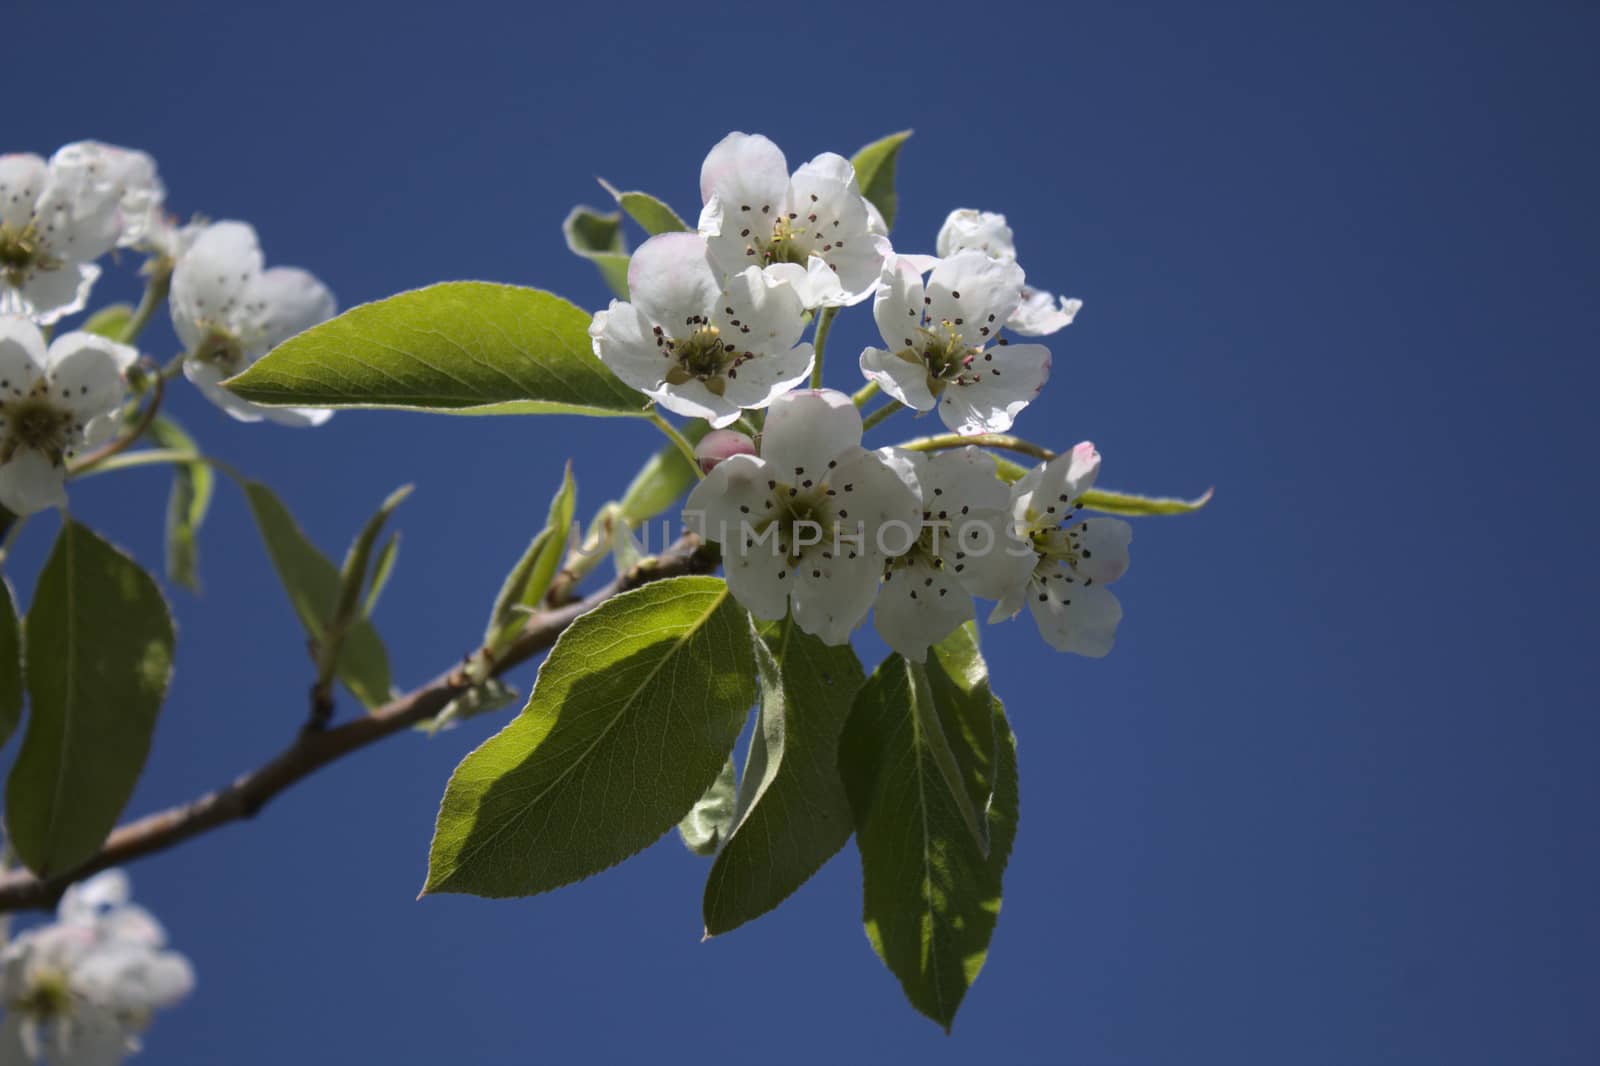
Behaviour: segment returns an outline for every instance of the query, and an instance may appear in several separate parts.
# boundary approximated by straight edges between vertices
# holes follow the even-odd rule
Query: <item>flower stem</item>
[[[852,395],[852,403],[859,409],[863,407],[882,390],[876,381],[870,381]]]
[[[109,443],[70,465],[69,473],[75,476],[98,465],[124,451],[139,439],[154,419],[161,405],[164,396],[165,382],[163,377],[158,374],[152,376],[152,385],[149,399],[135,424],[125,433]]]
[[[903,404],[895,400],[891,400],[866,417],[863,421],[863,432],[869,430],[904,408]]]
[[[661,431],[679,450],[688,461],[697,478],[701,479],[705,476],[701,469],[693,447],[681,433],[656,411],[652,409],[649,418]]]
[[[829,307],[821,310],[818,319],[813,341],[814,353],[814,363],[811,378],[811,387],[815,389],[822,387],[825,349],[832,323],[837,313],[837,308]]]
[[[984,434],[967,436],[951,433],[918,438],[901,443],[897,447],[914,451],[936,451],[971,446],[991,448],[1015,452],[1045,461],[1055,458],[1056,453],[1046,448],[1015,436],[1000,434]]]
[[[133,344],[166,299],[170,289],[172,274],[172,267],[164,263],[156,268],[149,278],[140,303],[124,328],[121,338],[122,343]]]

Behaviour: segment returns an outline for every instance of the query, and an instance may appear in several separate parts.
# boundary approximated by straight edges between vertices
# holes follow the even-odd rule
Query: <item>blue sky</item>
[[[438,798],[454,762],[497,726],[480,722],[433,740],[402,736],[307,781],[256,818],[134,866],[135,885],[199,970],[198,994],[156,1023],[143,1061],[154,1063],[673,1061],[732,1055],[771,1061],[1154,1063],[1577,1063],[1600,1056],[1600,949],[1593,477],[1587,460],[1597,382],[1596,12],[1581,5],[983,5],[631,6],[88,5],[23,1],[8,19],[6,150],[46,151],[81,136],[140,146],[158,157],[175,209],[254,222],[271,262],[311,267],[350,305],[448,277],[545,286],[593,308],[605,290],[562,246],[558,224],[574,202],[603,203],[594,174],[694,209],[700,157],[728,129],[767,132],[797,161],[908,127],[896,244],[927,247],[952,206],[1005,211],[1033,281],[1087,301],[1078,322],[1054,340],[1055,380],[1017,428],[1051,444],[1096,440],[1107,486],[1163,493],[1219,489],[1204,515],[1138,524],[1117,651],[1099,663],[1053,655],[1023,620],[988,634],[989,661],[1020,738],[1022,822],[989,964],[948,1038],[906,1006],[860,932],[858,862],[849,847],[779,912],[722,939],[698,942],[702,862],[669,838],[626,866],[537,900],[415,899]],[[421,682],[466,650],[570,455],[587,509],[621,491],[649,426],[349,412],[315,433],[237,426],[183,389],[172,408],[212,451],[277,487],[316,540],[334,554],[392,486],[414,480],[399,567],[377,617],[403,685]],[[178,672],[133,813],[183,800],[268,757],[300,726],[308,677],[302,638],[237,495],[224,486],[202,539],[203,597],[172,593],[181,633]],[[166,477],[150,471],[82,483],[77,514],[158,567]],[[849,350],[872,336],[864,311],[836,329],[829,383],[854,388]],[[36,522],[19,543],[19,573],[43,559],[51,522]],[[166,325],[146,335],[158,357],[174,342]],[[129,268],[102,296],[132,294]]]

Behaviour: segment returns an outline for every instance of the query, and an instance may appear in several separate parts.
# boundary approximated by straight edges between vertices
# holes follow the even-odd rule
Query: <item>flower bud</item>
[[[750,437],[740,432],[725,429],[712,431],[706,434],[695,448],[695,454],[702,472],[708,473],[721,462],[737,455],[756,455],[756,449]]]

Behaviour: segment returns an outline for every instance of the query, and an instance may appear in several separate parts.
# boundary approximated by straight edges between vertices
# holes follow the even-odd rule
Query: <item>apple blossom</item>
[[[975,249],[1001,261],[1012,262],[1017,258],[1012,232],[1002,214],[962,208],[951,212],[938,234],[936,248],[940,256],[950,256],[961,250]],[[1082,300],[1055,297],[1050,293],[1024,286],[1019,304],[1006,321],[1006,327],[1021,335],[1038,336],[1053,334],[1071,323],[1082,306]]]
[[[1000,599],[1026,580],[1036,561],[1030,545],[1013,531],[1007,486],[998,479],[994,456],[971,446],[927,456],[916,452],[897,452],[913,473],[922,498],[921,533],[908,550],[888,560],[874,610],[874,625],[887,644],[908,659],[923,662],[928,648],[975,615],[972,596]]]
[[[805,390],[788,393],[773,402],[762,433],[759,456],[739,454],[722,462],[694,489],[685,505],[684,520],[691,530],[722,545],[727,584],[734,597],[757,618],[780,620],[790,609],[799,628],[830,644],[843,644],[873,605],[886,559],[916,540],[920,511],[914,475],[902,457],[861,448],[862,421],[850,398],[831,390]]]
[[[589,331],[596,355],[623,381],[641,391],[666,409],[685,416],[704,418],[717,428],[734,422],[745,408],[763,408],[808,377],[814,360],[811,343],[798,343],[805,326],[802,301],[790,283],[775,272],[752,266],[725,278],[713,265],[705,238],[693,233],[667,233],[650,238],[633,254],[628,271],[630,302],[613,300],[607,310],[596,313]]]
[[[95,447],[111,438],[126,391],[125,372],[138,359],[135,349],[86,332],[70,332],[57,337],[47,348],[40,328],[23,316],[0,316],[0,504],[20,515],[66,504],[66,461],[85,448]]]
[[[65,145],[55,153],[53,164],[79,168],[95,182],[108,188],[120,208],[121,225],[117,243],[118,248],[143,246],[164,218],[165,187],[158,174],[154,160],[145,152],[92,141],[82,141]]]
[[[1071,451],[1031,470],[1012,487],[1010,509],[1017,533],[1032,542],[1035,564],[1025,583],[1014,588],[995,608],[990,621],[1015,615],[1026,602],[1044,639],[1055,649],[1100,658],[1110,651],[1123,610],[1115,595],[1104,587],[1118,579],[1128,568],[1132,527],[1120,519],[1101,517],[1078,519],[1077,503],[1096,480],[1101,458],[1091,442],[1082,442]]]
[[[852,305],[863,300],[873,291],[889,248],[882,216],[861,194],[851,162],[835,153],[822,153],[790,174],[784,153],[767,137],[733,132],[716,145],[703,162],[700,185],[704,206],[698,224],[721,271],[732,274],[748,265],[777,266],[791,279],[807,309]]]
[[[937,262],[925,286],[916,263],[902,256],[888,264],[872,310],[886,348],[866,348],[859,359],[863,374],[904,405],[923,411],[937,407],[946,426],[966,435],[1007,431],[1020,411],[1039,393],[1048,377],[1051,353],[1040,344],[1009,345],[997,336],[1020,299],[1024,274],[1014,261],[1001,261],[976,250],[965,250]]]
[[[122,186],[107,177],[92,159],[70,145],[55,154],[48,163],[37,155],[25,153],[0,155],[0,313],[27,315],[43,326],[83,308],[100,268],[92,262],[115,246],[123,232]]]
[[[212,401],[240,421],[253,422],[268,419],[285,425],[302,426],[323,424],[333,413],[328,409],[263,407],[250,402],[221,387],[220,382],[239,373],[273,347],[297,333],[334,316],[336,303],[330,291],[314,276],[299,268],[278,267],[266,269],[254,228],[239,221],[221,221],[206,226],[178,260],[172,276],[171,309],[173,325],[188,354],[183,365],[185,375]]]

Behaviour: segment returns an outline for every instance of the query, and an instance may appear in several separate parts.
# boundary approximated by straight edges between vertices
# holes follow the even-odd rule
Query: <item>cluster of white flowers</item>
[[[180,223],[165,210],[166,191],[151,157],[143,152],[87,141],[64,145],[47,160],[29,153],[0,155],[0,504],[19,515],[64,504],[69,459],[109,441],[120,429],[129,391],[129,371],[140,358],[136,348],[84,332],[63,333],[46,347],[46,330],[85,308],[101,269],[96,260],[119,247],[145,254],[154,292],[170,283],[172,324],[185,349],[180,355],[183,372],[209,398],[237,419],[313,426],[332,412],[257,407],[218,387],[221,380],[239,372],[278,342],[335,314],[334,300],[327,288],[307,272],[290,268],[265,269],[254,231],[241,222]]]
[[[67,889],[54,922],[22,933],[0,950],[0,1064],[48,1063],[54,1066],[96,1066],[119,1063],[130,1052],[138,1049],[138,1035],[147,1027],[155,1010],[172,1006],[189,994],[195,984],[192,969],[184,956],[166,948],[163,928],[146,910],[130,902],[130,883],[123,872],[112,869]]]
[[[865,449],[858,401],[877,389],[917,412],[937,410],[946,427],[963,438],[1005,432],[1044,386],[1051,367],[1050,351],[1041,343],[1010,344],[1003,331],[1040,338],[1070,325],[1082,303],[1028,287],[1004,216],[967,209],[952,211],[936,238],[937,255],[896,253],[879,212],[862,194],[848,159],[826,152],[790,173],[784,154],[766,137],[734,132],[713,148],[702,166],[699,232],[655,235],[638,248],[628,268],[629,296],[595,315],[590,331],[596,356],[664,409],[717,426],[696,452],[706,476],[686,502],[688,527],[722,546],[728,585],[738,601],[760,619],[794,618],[799,627],[829,643],[844,643],[871,611],[878,631],[893,649],[920,662],[930,646],[976,615],[974,597],[997,600],[991,620],[1013,616],[1027,603],[1046,641],[1059,649],[1097,657],[1109,651],[1122,609],[1107,586],[1126,569],[1131,529],[1119,519],[1080,519],[1077,507],[1098,473],[1099,455],[1087,441],[1008,486],[991,455],[975,445],[924,453],[899,448]],[[828,389],[804,389],[817,355],[802,337],[810,319],[870,298],[883,346],[862,350],[858,364],[869,386],[856,399]],[[755,441],[726,427],[760,428]]]

